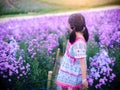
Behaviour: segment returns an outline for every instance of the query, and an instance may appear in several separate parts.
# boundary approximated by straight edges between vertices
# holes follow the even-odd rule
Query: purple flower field
[[[12,80],[11,76],[17,75],[18,79],[24,76],[27,76],[30,70],[31,70],[30,67],[29,60],[23,60],[24,54],[21,54],[23,51],[23,53],[26,51],[20,46],[23,42],[25,44],[23,45],[28,45],[26,49],[30,55],[27,57],[34,58],[38,57],[37,53],[44,53],[49,56],[54,54],[53,49],[54,49],[59,46],[59,41],[58,43],[59,38],[62,38],[67,32],[68,31],[67,26],[68,25],[67,20],[69,16],[70,15],[62,15],[58,16],[53,15],[55,16],[36,17],[38,18],[15,20],[11,20],[7,22],[3,23],[0,24],[0,76],[3,78],[7,78],[10,83]],[[97,88],[101,88],[102,85],[106,85],[106,83],[111,82],[113,81],[116,75],[114,74],[112,69],[116,60],[119,56],[118,57],[114,56],[109,56],[109,49],[111,49],[118,48],[112,51],[115,52],[117,49],[120,50],[120,9],[113,9],[111,10],[96,11],[86,12],[81,12],[85,17],[87,26],[90,34],[89,42],[88,43],[92,42],[91,48],[97,45],[98,45],[100,50],[104,49],[105,51],[103,52],[101,51],[97,53],[94,57],[89,57],[90,63],[88,67],[89,73],[88,79],[91,86],[94,85],[96,89]],[[98,81],[97,83],[93,84],[94,80]],[[107,53],[107,55],[104,54]]]

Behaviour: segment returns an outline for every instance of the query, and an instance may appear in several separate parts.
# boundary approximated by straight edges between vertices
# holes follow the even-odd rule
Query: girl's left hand
[[[85,88],[88,88],[88,83],[89,82],[85,81],[81,83],[83,84]]]

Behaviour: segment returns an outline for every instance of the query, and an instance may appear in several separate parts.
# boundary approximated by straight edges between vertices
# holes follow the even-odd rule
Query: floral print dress
[[[77,38],[75,42],[72,44],[68,41],[67,46],[67,48],[64,56],[62,60],[62,61],[58,74],[56,81],[56,84],[63,87],[70,88],[81,88],[83,87],[82,82],[82,75],[81,70],[80,59],[82,58],[86,58],[86,44],[85,40],[81,37]],[[85,60],[86,62],[86,59]]]

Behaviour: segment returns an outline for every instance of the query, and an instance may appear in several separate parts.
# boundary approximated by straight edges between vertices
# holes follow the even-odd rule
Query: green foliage
[[[119,44],[114,44],[114,48],[109,48],[111,47],[108,48],[109,54],[110,57],[114,57],[115,59],[115,64],[113,70],[113,71],[116,75],[115,79],[112,83],[111,85],[114,87],[118,88],[120,85],[120,48]]]
[[[4,5],[1,3],[0,4],[0,11],[2,9]]]
[[[95,54],[99,52],[99,46],[93,41],[89,41],[87,44],[87,60],[89,60],[89,57],[93,57]]]
[[[15,14],[13,15],[18,14],[22,14],[20,13],[26,14],[26,12],[24,10],[20,9],[11,9],[9,10],[1,10],[0,15],[4,15]]]
[[[29,73],[26,77],[22,77],[22,78],[18,80],[14,80],[15,86],[13,90],[26,90],[24,89],[29,90],[31,88],[36,88],[34,89],[41,88],[47,88],[47,87],[48,71],[52,71],[53,69],[53,64],[52,60],[53,56],[48,55],[44,52],[41,52],[37,53],[36,57],[35,58],[31,58],[31,57],[27,49],[28,48],[28,44],[23,42],[24,43],[19,43],[20,49],[24,50],[23,57],[24,55],[24,60],[26,60],[30,65],[30,69]],[[18,57],[20,55],[20,51],[18,51],[17,53]]]
[[[61,38],[59,38],[59,45],[60,51],[60,55],[64,55],[66,49],[67,41],[67,35],[65,35]]]
[[[94,34],[94,38],[95,42],[99,43],[100,42],[99,37],[99,35],[98,34]]]

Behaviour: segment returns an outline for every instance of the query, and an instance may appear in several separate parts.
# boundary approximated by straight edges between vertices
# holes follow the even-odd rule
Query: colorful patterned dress
[[[81,37],[80,37],[78,38],[77,38],[75,42],[72,44],[68,41],[67,46],[67,48],[61,64],[58,74],[56,81],[56,84],[63,87],[70,88],[81,88],[83,87],[82,82],[82,77],[81,68],[80,61],[78,61],[82,58],[85,58],[85,62],[86,60],[86,44],[85,40]]]

